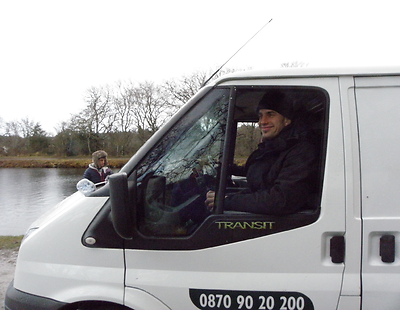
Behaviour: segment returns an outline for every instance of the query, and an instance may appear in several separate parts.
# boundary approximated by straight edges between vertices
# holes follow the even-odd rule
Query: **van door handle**
[[[393,235],[383,235],[380,239],[380,254],[382,262],[389,263],[393,263],[395,260],[395,236]]]
[[[344,236],[333,236],[330,240],[330,251],[331,261],[334,263],[343,263],[345,260],[345,241]]]

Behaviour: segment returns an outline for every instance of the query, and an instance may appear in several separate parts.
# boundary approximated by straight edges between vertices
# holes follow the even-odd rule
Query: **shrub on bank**
[[[20,247],[23,236],[0,236],[0,250],[7,249],[17,249]]]

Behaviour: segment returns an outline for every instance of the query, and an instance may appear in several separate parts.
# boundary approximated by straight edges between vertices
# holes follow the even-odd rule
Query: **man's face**
[[[262,140],[272,139],[278,136],[282,129],[291,123],[290,119],[286,118],[277,112],[273,110],[269,109],[259,109],[259,125],[262,135]]]

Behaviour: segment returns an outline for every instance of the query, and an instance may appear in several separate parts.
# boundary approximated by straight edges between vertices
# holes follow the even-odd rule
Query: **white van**
[[[315,70],[300,68],[296,69],[282,69],[276,72],[248,72],[228,75],[201,89],[162,129],[158,131],[104,187],[87,194],[76,192],[34,223],[28,231],[19,252],[14,280],[7,292],[5,303],[6,309],[323,309],[400,309],[400,254],[398,246],[400,237],[400,171],[399,167],[400,151],[399,135],[400,117],[400,68],[387,70]],[[244,147],[252,148],[242,130],[252,130],[258,119],[254,109],[263,94],[272,87],[285,90],[295,97],[299,115],[311,132],[319,151],[315,189],[308,206],[297,212],[282,216],[266,215],[224,210],[224,195],[246,185],[245,179],[231,175],[230,168],[234,162],[241,163],[245,155]],[[212,213],[204,206],[204,193],[208,190],[216,190],[218,201]]]

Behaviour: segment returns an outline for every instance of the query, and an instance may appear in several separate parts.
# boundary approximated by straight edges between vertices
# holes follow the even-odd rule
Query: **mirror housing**
[[[133,199],[130,196],[128,187],[127,174],[123,172],[124,173],[116,173],[109,176],[110,199],[111,203],[111,219],[115,230],[119,236],[126,240],[132,239],[134,230],[135,220],[135,204],[131,200]],[[136,184],[136,180],[134,183]]]
[[[85,195],[87,195],[95,191],[96,191],[96,185],[91,181],[85,178],[78,182],[76,186],[77,190],[84,194]]]

